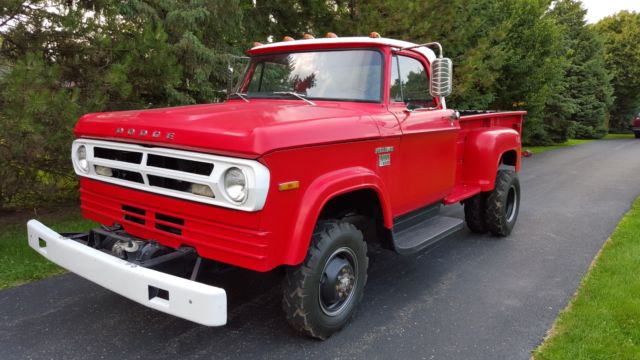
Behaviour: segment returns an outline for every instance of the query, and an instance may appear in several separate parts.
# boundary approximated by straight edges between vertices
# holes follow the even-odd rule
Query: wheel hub
[[[352,291],[355,279],[355,274],[354,276],[353,269],[349,266],[347,267],[343,267],[338,277],[338,282],[336,285],[336,291],[340,299],[346,299],[350,292]]]
[[[320,281],[319,290],[319,303],[324,313],[330,316],[334,316],[340,313],[350,301],[356,283],[355,256],[350,249],[342,248],[333,253],[326,263]]]

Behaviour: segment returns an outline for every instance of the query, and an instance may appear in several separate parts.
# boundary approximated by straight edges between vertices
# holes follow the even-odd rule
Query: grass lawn
[[[548,151],[566,147],[577,145],[590,142],[595,140],[588,139],[590,140],[580,139],[570,139],[566,142],[561,144],[552,145],[548,146],[523,146],[523,150],[528,150],[534,154],[536,154]]]
[[[577,145],[590,142],[596,140],[588,139],[570,139],[566,142],[561,144],[552,145],[548,146],[523,146],[523,150],[528,150],[534,154],[536,154],[548,151],[571,146]],[[629,133],[627,134],[610,134],[606,135],[603,139],[611,140],[626,139],[634,139],[634,133]]]
[[[620,223],[610,239],[606,242],[567,308],[563,310],[550,331],[549,336],[541,346],[533,352],[535,360],[551,359],[640,359],[640,197]]]
[[[634,139],[635,137],[633,133],[626,133],[624,134],[609,134],[604,137],[604,139]]]
[[[13,224],[6,223],[0,224],[0,269],[0,289],[16,286],[28,282],[64,272],[65,270],[50,262],[29,247],[27,241],[26,220],[18,216]],[[63,216],[48,216],[38,217],[41,221],[55,230],[65,232],[83,231],[96,226],[93,222],[81,218],[78,212]]]

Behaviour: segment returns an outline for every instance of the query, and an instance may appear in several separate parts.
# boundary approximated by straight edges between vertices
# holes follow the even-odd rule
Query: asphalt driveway
[[[208,328],[153,311],[116,295],[72,274],[63,275],[0,292],[0,359],[177,359],[276,358],[299,359],[313,358],[420,359],[529,359],[531,350],[539,344],[558,313],[568,302],[595,255],[640,191],[640,140],[604,140],[536,155],[524,161],[521,177],[522,189],[522,207],[514,233],[505,239],[474,235],[466,230],[426,253],[405,257],[381,250],[370,254],[370,276],[358,316],[346,329],[324,342],[299,337],[289,329],[280,311],[279,273],[258,275],[236,270],[223,276],[230,298],[229,325],[219,328]],[[462,207],[456,206],[445,210],[453,216],[462,216]]]

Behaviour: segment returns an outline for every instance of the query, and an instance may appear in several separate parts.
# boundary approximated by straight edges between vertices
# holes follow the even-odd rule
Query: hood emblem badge
[[[130,136],[135,136],[136,134],[140,137],[147,137],[150,133],[153,138],[164,138],[168,140],[174,140],[175,136],[175,132],[168,132],[164,133],[164,137],[162,132],[157,130],[151,131],[144,129],[137,131],[134,127],[126,129],[126,134]],[[115,131],[115,135],[125,134],[125,129],[122,127],[118,127]]]

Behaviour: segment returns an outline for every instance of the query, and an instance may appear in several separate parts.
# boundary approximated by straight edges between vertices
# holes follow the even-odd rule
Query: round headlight
[[[82,171],[86,173],[89,171],[89,167],[87,159],[86,147],[84,145],[80,145],[77,149],[76,151],[77,161],[78,165]]]
[[[243,171],[236,167],[232,167],[227,170],[224,176],[224,185],[225,191],[229,198],[233,201],[237,203],[241,203],[245,201],[247,197],[247,180],[245,175]]]

